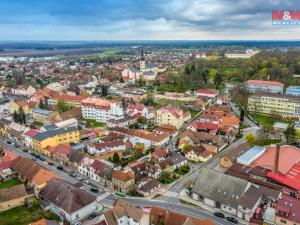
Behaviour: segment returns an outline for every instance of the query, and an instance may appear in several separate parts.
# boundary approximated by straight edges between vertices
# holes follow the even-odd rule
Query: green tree
[[[16,110],[15,110],[13,114],[13,118],[14,122],[19,123],[20,122],[20,118],[19,115]]]
[[[19,110],[19,122],[22,124],[26,124],[26,116],[24,111],[22,107],[20,107]]]
[[[146,124],[147,122],[147,118],[143,116],[142,116],[136,121],[143,124]]]
[[[293,144],[295,141],[296,136],[296,132],[294,126],[288,126],[288,127],[284,133],[285,134],[286,142],[289,144]]]
[[[66,101],[62,100],[58,100],[57,103],[57,110],[60,112],[64,112],[70,109],[70,107],[67,103]]]
[[[190,144],[184,144],[183,147],[183,152],[186,154],[190,148],[191,147]]]
[[[121,161],[118,153],[115,152],[113,155],[112,161],[114,162],[112,163],[119,164]]]
[[[255,135],[251,133],[250,133],[246,135],[247,142],[251,145],[253,145],[255,143],[256,139]]]
[[[241,108],[240,113],[240,121],[244,122],[242,121],[244,121],[245,112],[243,108]]]
[[[43,100],[41,99],[39,103],[39,108],[44,109],[45,109],[45,106]]]

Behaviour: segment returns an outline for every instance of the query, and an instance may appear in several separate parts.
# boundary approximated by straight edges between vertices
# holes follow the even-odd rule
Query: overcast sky
[[[300,27],[273,27],[271,21],[271,12],[275,9],[283,10],[288,9],[293,10],[300,9],[300,0],[278,0],[0,0],[0,40],[7,40],[203,40],[212,39],[216,40],[231,39],[240,39],[244,40],[255,39],[300,39]]]

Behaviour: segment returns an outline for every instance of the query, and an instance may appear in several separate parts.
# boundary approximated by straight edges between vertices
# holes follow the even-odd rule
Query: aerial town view
[[[257,225],[300,225],[300,1],[268,0],[142,0],[30,0],[0,0],[0,225]]]

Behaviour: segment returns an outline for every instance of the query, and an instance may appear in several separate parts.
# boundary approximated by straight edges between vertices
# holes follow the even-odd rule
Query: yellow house
[[[200,146],[191,146],[185,155],[186,158],[191,161],[198,162],[205,162],[212,158],[213,154],[212,152],[206,150],[204,147]]]
[[[23,100],[18,100],[13,102],[12,102],[9,107],[10,113],[14,113],[14,111],[19,112],[19,109],[22,108],[25,114],[27,114],[31,112],[31,110],[28,104]]]
[[[79,132],[76,126],[72,126],[74,127],[61,128],[49,130],[42,133],[40,133],[36,135],[32,138],[32,148],[37,151],[43,154],[50,156],[50,152],[46,151],[48,147],[55,147],[61,144],[78,143],[80,139],[79,138]]]
[[[248,111],[254,113],[270,115],[279,115],[283,117],[292,118],[290,117],[296,118],[300,118],[300,101],[299,97],[294,96],[290,96],[278,94],[256,94],[248,98]]]
[[[158,126],[165,125],[171,125],[177,128],[178,129],[183,126],[184,120],[184,114],[182,109],[178,108],[164,107],[159,108],[157,111],[156,121]]]

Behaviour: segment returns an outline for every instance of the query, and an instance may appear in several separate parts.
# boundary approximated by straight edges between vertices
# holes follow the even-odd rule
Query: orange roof
[[[57,175],[45,169],[40,169],[34,176],[32,180],[38,185],[44,184],[51,180],[53,178],[59,178],[59,179],[61,178]]]
[[[225,125],[234,125],[238,126],[240,122],[239,118],[237,116],[233,115],[225,115],[222,119],[222,124]]]
[[[16,100],[15,103],[16,104],[20,107],[26,107],[27,105],[27,103],[23,100]]]
[[[128,171],[129,172],[121,171],[114,171],[112,175],[112,177],[118,180],[120,180],[124,182],[126,182],[135,178],[134,174],[132,172]]]
[[[282,174],[284,175],[288,173],[291,168],[295,165],[300,162],[300,149],[290,145],[284,145],[280,147],[279,160],[278,171]],[[268,169],[272,169],[274,165],[275,150],[275,146],[270,146],[266,149],[265,153],[254,162],[253,165],[258,166],[260,166]]]
[[[61,94],[53,96],[53,98],[58,100],[75,101],[81,101],[87,98],[87,97],[76,95],[75,96],[64,94]]]
[[[29,225],[47,225],[47,223],[45,219],[41,219],[35,222],[30,223]]]

